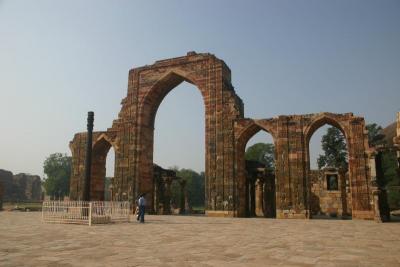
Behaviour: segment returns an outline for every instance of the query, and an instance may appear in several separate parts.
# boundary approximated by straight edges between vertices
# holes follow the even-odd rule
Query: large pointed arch
[[[202,89],[198,84],[195,77],[189,73],[178,69],[173,69],[162,75],[154,84],[145,94],[139,106],[139,119],[141,119],[140,123],[149,127],[154,127],[155,116],[160,105],[163,100],[168,94],[170,92],[184,81],[194,85],[200,92],[202,96],[204,105],[206,105],[205,101],[206,95],[205,90]]]

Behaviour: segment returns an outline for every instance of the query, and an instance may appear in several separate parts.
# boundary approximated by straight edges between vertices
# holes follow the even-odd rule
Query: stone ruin
[[[273,171],[268,169],[265,165],[257,161],[246,160],[245,166],[246,170],[246,196],[245,200],[246,210],[246,217],[260,217],[273,218],[276,216],[275,195],[275,176]]]
[[[12,172],[0,169],[0,203],[1,199],[5,202],[9,202],[40,201],[42,198],[41,180],[39,176],[35,175],[31,175],[22,173],[14,175]]]
[[[284,115],[272,118],[260,119],[244,118],[244,105],[231,83],[231,71],[224,61],[211,54],[190,52],[186,56],[157,61],[153,64],[129,70],[127,95],[121,102],[122,106],[118,116],[107,130],[93,133],[90,194],[93,200],[102,200],[104,196],[105,163],[107,154],[112,145],[115,151],[115,177],[113,181],[113,200],[122,195],[130,196],[132,202],[140,193],[147,193],[147,202],[149,211],[160,213],[157,195],[157,170],[153,166],[154,126],[155,117],[160,103],[169,92],[184,81],[194,84],[201,92],[205,108],[205,204],[206,214],[210,216],[247,216],[252,212],[262,213],[249,203],[249,185],[246,172],[245,147],[250,138],[260,131],[266,131],[272,135],[275,147],[274,200],[274,217],[279,218],[311,218],[313,214],[314,198],[317,189],[313,185],[316,175],[310,169],[309,141],[315,131],[326,124],[336,127],[342,132],[346,139],[349,157],[348,184],[346,188],[346,212],[350,211],[353,219],[375,219],[380,216],[379,206],[373,193],[380,190],[372,183],[376,176],[370,165],[374,158],[370,151],[364,119],[351,113],[337,114],[324,112],[315,114],[297,115]],[[70,199],[83,199],[85,179],[85,150],[87,133],[76,133],[70,144],[73,162],[70,190]],[[344,208],[326,203],[323,208],[330,212],[333,207],[340,213]],[[398,136],[396,142],[400,144]],[[263,171],[259,169],[261,177]]]
[[[175,171],[166,169],[154,164],[153,168],[154,182],[154,212],[158,214],[163,214],[165,215],[177,213],[181,214],[190,213],[191,209],[188,198],[186,187],[186,181],[182,178],[177,176]],[[173,183],[177,183],[179,186],[179,195],[180,197],[177,203],[172,201],[172,187]]]
[[[346,218],[352,215],[351,206],[351,198],[349,176],[345,169],[343,170],[335,168],[325,168],[321,170],[311,170],[310,176],[311,182],[311,194],[310,199],[311,203],[310,205],[311,215],[316,216],[320,215],[325,216]]]

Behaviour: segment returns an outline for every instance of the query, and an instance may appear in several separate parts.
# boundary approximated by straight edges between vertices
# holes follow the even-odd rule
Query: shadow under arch
[[[248,193],[246,173],[246,168],[245,151],[246,145],[253,136],[259,132],[263,131],[267,134],[270,134],[273,140],[274,148],[274,158],[276,159],[277,155],[276,148],[276,138],[274,133],[271,127],[263,125],[254,120],[251,120],[250,124],[241,131],[236,139],[236,179],[238,193],[237,194],[239,199],[238,204],[237,211],[239,217],[245,217],[249,216],[248,205]],[[275,195],[276,198],[276,192]]]
[[[118,152],[116,148],[108,137],[104,135],[100,135],[93,144],[92,149],[91,177],[90,184],[90,192],[91,200],[105,201],[105,186],[106,168],[106,164],[107,156],[112,146],[115,154]],[[114,170],[116,166],[116,163],[114,163]]]

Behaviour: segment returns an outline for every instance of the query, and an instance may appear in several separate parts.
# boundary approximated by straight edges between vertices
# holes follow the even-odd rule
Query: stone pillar
[[[164,189],[163,208],[163,213],[164,215],[168,215],[171,214],[171,185],[173,180],[172,177],[165,177],[163,178],[164,182]]]
[[[382,166],[382,153],[380,152],[373,151],[368,153],[369,166],[371,181],[371,191],[373,200],[374,212],[374,220],[378,222],[385,222],[390,220],[390,211],[387,200],[387,195],[386,191],[382,186],[383,173]]]
[[[252,179],[250,179],[249,182],[249,216],[252,217],[256,216],[255,209],[255,181]]]
[[[153,207],[155,214],[159,214],[159,203],[161,195],[160,188],[160,186],[159,181],[160,177],[154,177],[154,182],[153,203],[154,207]],[[156,176],[156,174],[153,175]]]
[[[346,218],[345,217],[350,215],[348,211],[348,204],[346,186],[346,172],[344,169],[340,169],[338,175],[339,173],[339,188],[341,195],[342,212],[341,213],[342,218]]]
[[[263,193],[264,182],[262,179],[258,178],[256,181],[255,186],[255,215],[259,217],[263,217],[264,215],[263,198],[264,200],[264,191]]]
[[[369,151],[368,156],[369,169],[370,173],[371,181],[371,191],[373,199],[374,211],[374,220],[378,222],[382,222],[380,214],[379,203],[379,191],[377,179],[376,161],[376,157],[377,153],[373,150],[374,151]]]
[[[265,176],[264,185],[264,216],[268,218],[275,218],[276,216],[276,203],[275,180],[275,176],[267,173]]]
[[[186,192],[185,188],[186,184],[186,181],[182,179],[179,183],[180,185],[181,194],[180,195],[180,207],[179,214],[185,214],[185,208]]]
[[[85,170],[85,179],[84,196],[84,200],[86,201],[90,201],[91,181],[91,172],[92,152],[92,138],[93,130],[94,112],[88,112],[87,123],[87,142],[86,149]]]

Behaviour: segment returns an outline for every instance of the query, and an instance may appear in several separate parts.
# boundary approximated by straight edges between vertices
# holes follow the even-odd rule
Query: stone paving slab
[[[385,266],[400,266],[400,223],[379,224],[372,221],[330,220],[289,220],[230,218],[218,218],[187,216],[146,216],[146,224],[141,224],[134,222],[91,226],[48,224],[42,224],[40,213],[0,212],[0,266],[214,266]]]

